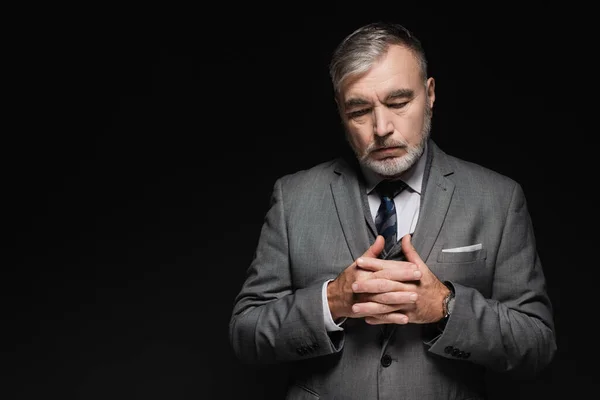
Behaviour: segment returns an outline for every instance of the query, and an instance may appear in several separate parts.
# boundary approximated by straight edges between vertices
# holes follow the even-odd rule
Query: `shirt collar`
[[[416,163],[406,171],[399,176],[408,186],[413,191],[421,194],[422,190],[422,186],[426,162],[427,160],[427,144],[422,155]],[[366,184],[367,194],[371,193],[379,182],[383,180],[382,178],[369,169],[361,165],[360,167],[365,178]]]

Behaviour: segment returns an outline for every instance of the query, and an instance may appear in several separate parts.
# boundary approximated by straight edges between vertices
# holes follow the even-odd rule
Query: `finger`
[[[373,302],[381,304],[394,305],[404,305],[415,304],[418,297],[417,293],[411,292],[398,291],[396,292],[390,292],[375,294],[368,296],[369,300]]]
[[[392,267],[390,265],[391,261],[387,260],[383,260],[378,258],[374,258],[362,256],[357,259],[356,262],[357,266],[363,269],[371,271],[379,271],[384,269],[387,267],[388,268]]]
[[[407,292],[413,289],[415,285],[407,285],[403,283],[394,280],[382,279],[366,279],[368,280],[357,281],[352,284],[352,289],[354,293],[373,293],[375,294],[380,293],[393,292],[398,291]]]
[[[385,241],[383,237],[384,236],[378,235],[376,239],[372,245],[363,253],[362,257],[366,257],[375,258],[379,257],[379,256],[383,250],[385,245]]]
[[[406,257],[409,262],[416,264],[418,268],[426,267],[425,263],[422,260],[416,250],[412,244],[411,239],[411,234],[407,234],[402,237],[401,242],[402,251]]]
[[[408,317],[402,313],[394,312],[389,313],[377,315],[373,315],[365,317],[365,322],[371,325],[390,324],[396,324],[403,325],[408,323]]]
[[[398,310],[400,306],[396,305],[392,305],[384,304],[373,302],[366,302],[362,303],[355,303],[352,307],[352,312],[357,316],[370,316],[374,315],[390,313]]]
[[[388,324],[388,322],[386,320],[378,318],[374,316],[368,316],[364,319],[367,324],[372,325],[379,325]]]
[[[396,262],[392,267],[373,272],[368,279],[384,279],[401,282],[406,282],[418,280],[422,277],[422,272],[418,268],[416,264],[403,262]]]
[[[369,270],[374,271],[378,271],[386,269],[397,269],[400,265],[404,268],[410,268],[414,270],[418,269],[418,265],[410,261],[385,260],[383,259],[364,257],[365,256],[357,258],[356,262],[358,267]]]

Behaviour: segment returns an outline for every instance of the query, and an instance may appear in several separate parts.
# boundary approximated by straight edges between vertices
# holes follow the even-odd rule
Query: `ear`
[[[431,77],[427,79],[426,86],[426,90],[430,109],[431,107],[432,109],[435,101],[435,82],[434,78]]]

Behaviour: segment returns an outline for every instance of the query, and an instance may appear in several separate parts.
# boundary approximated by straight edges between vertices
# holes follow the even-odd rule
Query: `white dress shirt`
[[[427,149],[425,149],[422,156],[412,167],[401,175],[401,179],[407,184],[407,188],[398,194],[394,199],[397,216],[397,236],[398,240],[408,233],[413,233],[418,220],[421,198],[423,177],[427,158]],[[366,187],[371,214],[374,222],[381,201],[380,196],[373,190],[382,179],[371,171],[361,167],[366,181]],[[322,296],[325,324],[328,331],[342,330],[341,325],[345,319],[336,324],[333,320],[329,308],[327,298],[327,284],[332,280],[329,280],[324,283],[322,291]]]

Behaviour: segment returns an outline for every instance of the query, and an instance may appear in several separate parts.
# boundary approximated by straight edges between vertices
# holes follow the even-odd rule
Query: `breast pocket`
[[[446,280],[469,287],[475,288],[483,293],[489,293],[493,276],[493,269],[486,263],[487,253],[485,247],[473,250],[462,250],[438,251],[435,261],[428,265],[437,277],[442,281]]]
[[[474,262],[486,259],[486,248],[479,248],[481,249],[459,251],[455,251],[452,249],[442,249],[438,254],[436,262],[440,263],[465,263]]]

